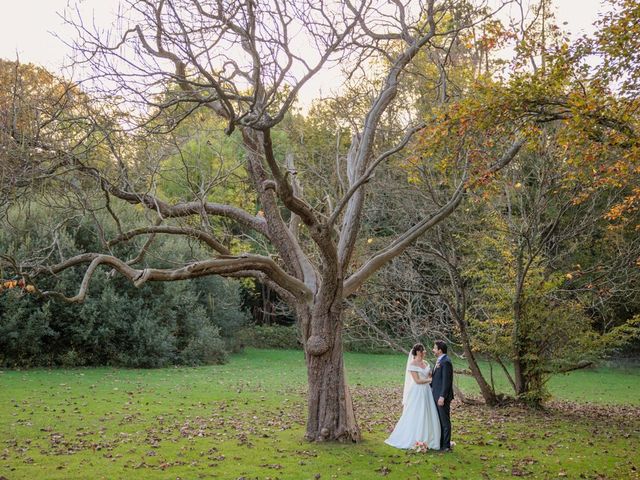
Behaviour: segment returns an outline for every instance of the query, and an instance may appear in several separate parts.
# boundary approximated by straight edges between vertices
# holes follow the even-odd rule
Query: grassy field
[[[434,453],[419,454],[396,450],[382,443],[400,414],[400,392],[405,361],[403,356],[346,354],[346,366],[364,439],[359,445],[310,444],[303,441],[305,413],[305,371],[302,352],[249,350],[222,366],[152,370],[92,369],[9,371],[0,372],[0,479],[262,479],[433,479],[555,478],[639,479],[640,419],[640,368],[579,371],[553,379],[549,386],[555,399],[545,412],[529,412],[517,407],[493,409],[453,403],[455,452],[445,455]],[[457,384],[467,393],[474,393],[473,381],[460,376]]]

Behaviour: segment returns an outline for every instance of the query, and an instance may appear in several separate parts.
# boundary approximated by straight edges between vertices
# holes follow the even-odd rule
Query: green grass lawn
[[[155,370],[87,369],[4,371],[0,374],[0,479],[200,479],[377,479],[489,479],[525,476],[529,478],[582,478],[605,479],[638,478],[640,439],[640,369],[604,368],[575,372],[552,379],[549,387],[555,398],[546,412],[530,412],[517,407],[495,409],[454,403],[452,412],[456,450],[451,454],[418,454],[396,450],[382,443],[401,412],[400,399],[405,360],[404,356],[346,354],[346,365],[364,441],[357,445],[304,443],[306,370],[301,352],[250,350],[232,357],[228,365],[192,368],[172,368]],[[476,392],[472,379],[458,376],[458,386],[468,394]],[[496,384],[506,386],[496,372]]]

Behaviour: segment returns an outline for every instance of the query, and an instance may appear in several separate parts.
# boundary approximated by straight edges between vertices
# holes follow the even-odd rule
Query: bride
[[[385,443],[397,448],[406,449],[414,447],[417,442],[422,442],[430,449],[438,450],[440,446],[441,429],[436,406],[432,394],[430,385],[431,381],[431,370],[429,364],[424,361],[425,349],[423,345],[419,343],[412,348],[408,358],[403,395],[403,412],[393,431]]]

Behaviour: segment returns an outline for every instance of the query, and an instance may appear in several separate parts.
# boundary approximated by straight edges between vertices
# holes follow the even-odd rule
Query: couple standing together
[[[453,398],[453,369],[452,364],[447,354],[447,344],[439,340],[434,343],[433,352],[437,359],[433,372],[424,358],[426,353],[424,345],[418,343],[412,348],[407,363],[403,396],[403,412],[392,433],[385,443],[397,448],[406,449],[415,447],[417,443],[426,445],[428,449],[446,451],[451,451],[451,436],[450,405]]]

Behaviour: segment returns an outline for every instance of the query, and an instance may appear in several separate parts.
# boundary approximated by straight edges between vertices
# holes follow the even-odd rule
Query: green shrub
[[[54,341],[59,335],[51,326],[51,311],[47,306],[39,307],[33,299],[27,296],[22,296],[14,291],[2,293],[0,308],[0,367],[48,365],[52,362],[48,352],[47,345]]]
[[[236,334],[234,346],[239,348],[250,347],[268,349],[285,349],[289,350],[302,349],[302,343],[300,337],[300,333],[297,325],[288,326],[274,325],[270,326],[252,325],[242,329]],[[343,345],[344,351],[363,353],[395,353],[394,351],[379,344],[373,340],[352,339],[346,334],[343,340]]]
[[[352,338],[347,335],[343,336],[343,347],[344,351],[360,353],[377,354],[397,353],[397,352],[381,344],[375,340],[361,339]]]
[[[207,277],[191,281],[147,283],[139,289],[118,275],[110,275],[107,268],[99,268],[92,278],[87,297],[83,304],[71,304],[55,299],[26,295],[19,289],[0,291],[0,367],[112,365],[127,367],[159,367],[169,365],[197,365],[223,362],[227,360],[229,339],[247,320],[247,314],[242,308],[239,282],[218,277]],[[33,250],[47,247],[52,226],[59,223],[50,213],[34,205],[27,216],[21,211],[16,211],[12,228],[0,229],[0,251],[16,258],[29,258]],[[85,217],[75,217],[56,233],[60,255],[67,258],[83,251],[95,251],[101,248],[91,222]],[[52,289],[70,296],[77,294],[86,266],[60,272],[55,278],[39,278],[36,283],[41,290]],[[157,239],[158,257],[180,261],[200,253],[185,238],[170,237]],[[122,258],[133,258],[138,250],[135,245],[120,245],[117,254]],[[157,268],[171,267],[156,259]]]
[[[18,295],[13,292],[4,292],[0,306],[0,365],[4,367],[111,365],[115,366],[149,368],[171,365],[196,365],[226,362],[228,353],[227,346],[221,336],[221,330],[214,320],[216,316],[244,321],[245,316],[232,299],[225,305],[211,311],[204,306],[197,291],[187,282],[146,285],[138,290],[122,279],[111,279],[103,272],[96,272],[90,294],[83,304],[79,305]]]
[[[289,326],[278,326],[280,325],[268,326],[253,325],[244,328],[238,332],[237,338],[242,347],[251,347],[269,349],[301,349],[302,345],[299,338],[300,334],[297,325]]]

